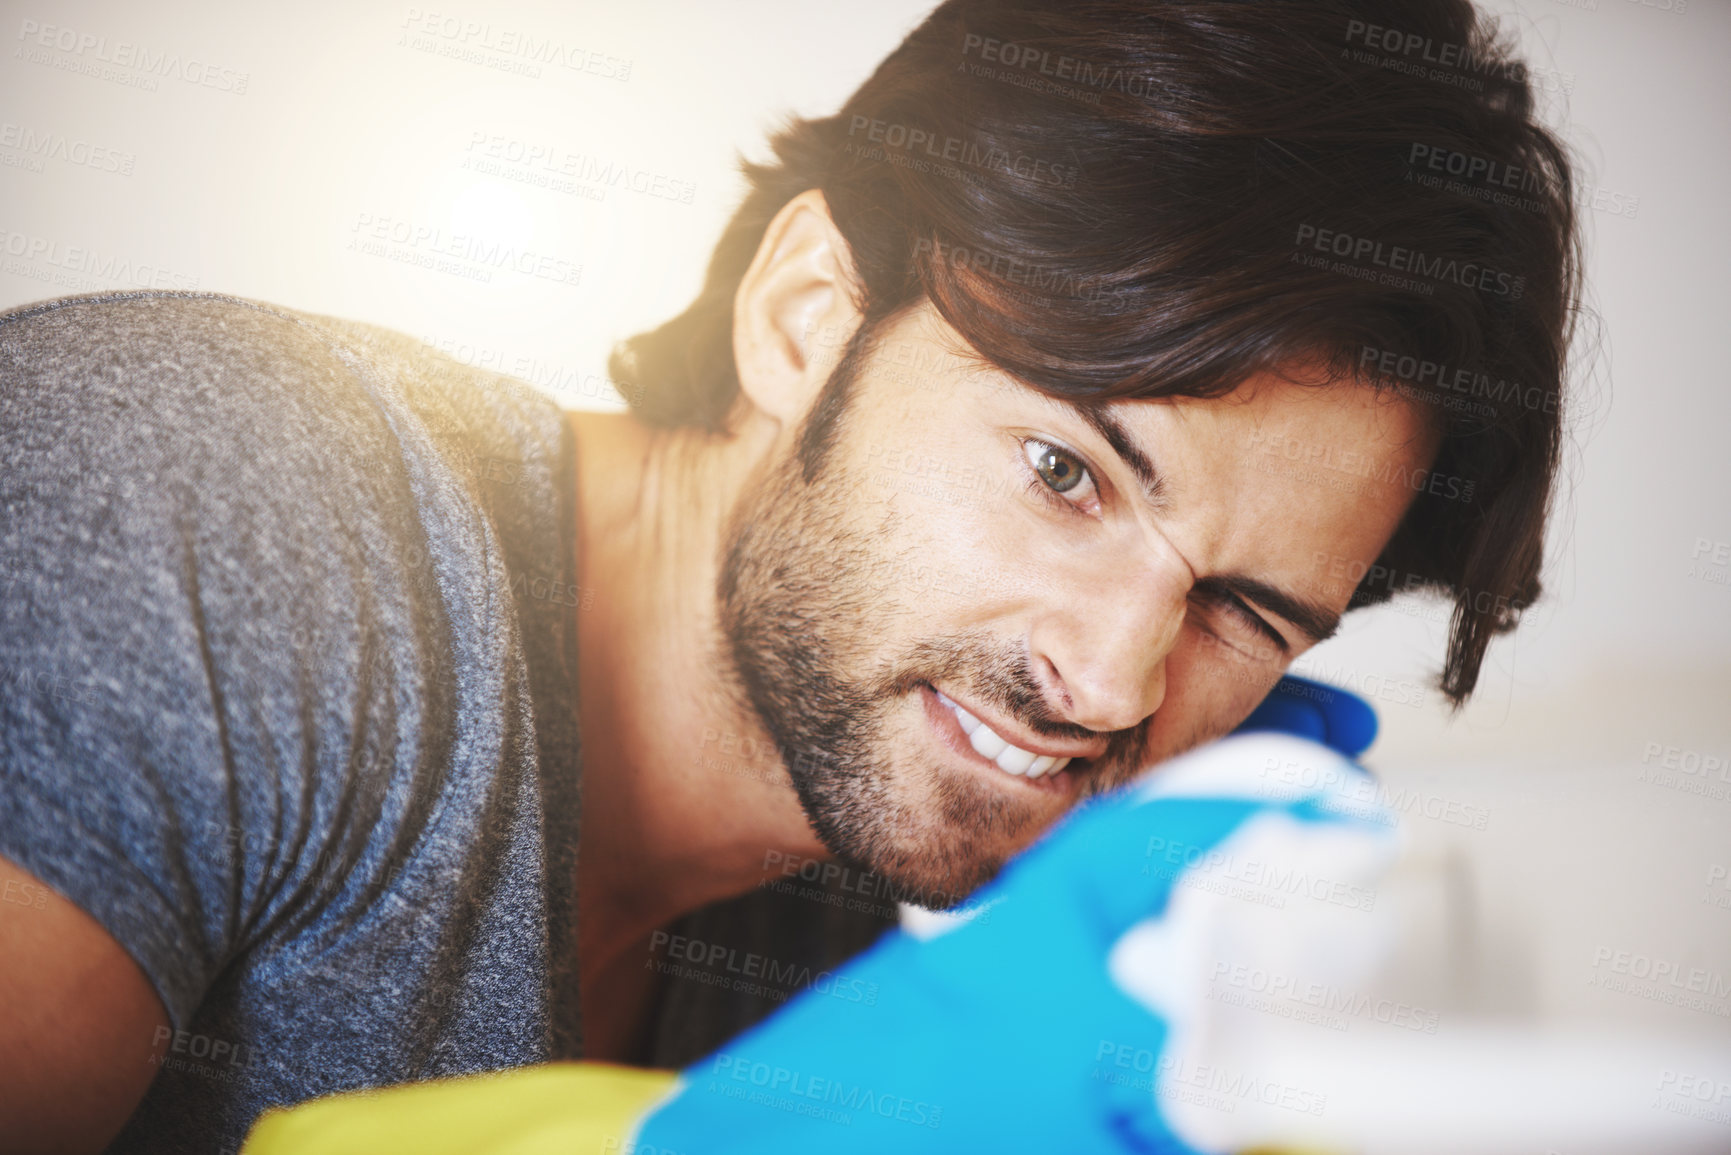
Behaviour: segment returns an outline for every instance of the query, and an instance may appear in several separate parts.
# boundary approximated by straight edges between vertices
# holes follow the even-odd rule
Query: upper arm
[[[117,1133],[147,1090],[171,1034],[164,1005],[138,965],[96,920],[10,860],[0,856],[0,1089],[0,1130],[11,1152],[97,1152]]]

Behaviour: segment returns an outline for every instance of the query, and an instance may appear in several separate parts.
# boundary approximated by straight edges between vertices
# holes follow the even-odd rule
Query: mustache
[[[944,683],[965,688],[968,693],[1043,737],[1084,741],[1097,739],[1101,732],[1067,721],[1053,709],[1035,674],[1025,649],[975,633],[926,640],[917,645],[873,696],[884,699],[903,696],[924,684]],[[1099,766],[1138,761],[1146,742],[1149,719],[1145,719],[1130,728],[1108,732],[1108,748],[1092,762]]]

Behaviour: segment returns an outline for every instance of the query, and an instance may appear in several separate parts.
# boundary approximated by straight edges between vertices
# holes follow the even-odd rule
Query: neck
[[[771,874],[763,865],[770,852],[825,858],[761,724],[733,685],[718,617],[715,591],[726,517],[773,432],[752,426],[730,438],[695,430],[652,430],[626,415],[572,413],[578,455],[579,583],[594,599],[578,616],[582,792],[578,879],[580,968],[586,981],[608,969],[659,926],[711,902],[748,891]]]

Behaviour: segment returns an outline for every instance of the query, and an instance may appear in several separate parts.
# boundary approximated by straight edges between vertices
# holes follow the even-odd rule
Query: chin
[[[880,836],[865,867],[892,882],[896,899],[939,911],[959,906],[999,874],[1007,862],[1033,843],[1070,808],[1067,800],[1047,794],[1031,799],[980,778],[976,771],[926,765],[921,772],[893,776],[884,814],[874,823]],[[901,830],[885,830],[882,818],[899,816]]]

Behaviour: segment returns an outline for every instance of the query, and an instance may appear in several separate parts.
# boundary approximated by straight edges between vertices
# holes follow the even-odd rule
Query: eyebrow
[[[1114,415],[1100,407],[1072,402],[1071,406],[1108,444],[1137,479],[1148,502],[1158,510],[1165,507],[1169,496],[1163,478],[1125,425]]]
[[[1320,643],[1337,633],[1341,620],[1341,614],[1309,599],[1289,593],[1261,580],[1237,573],[1210,575],[1197,581],[1196,588],[1226,590],[1281,617],[1296,626],[1313,643]]]

